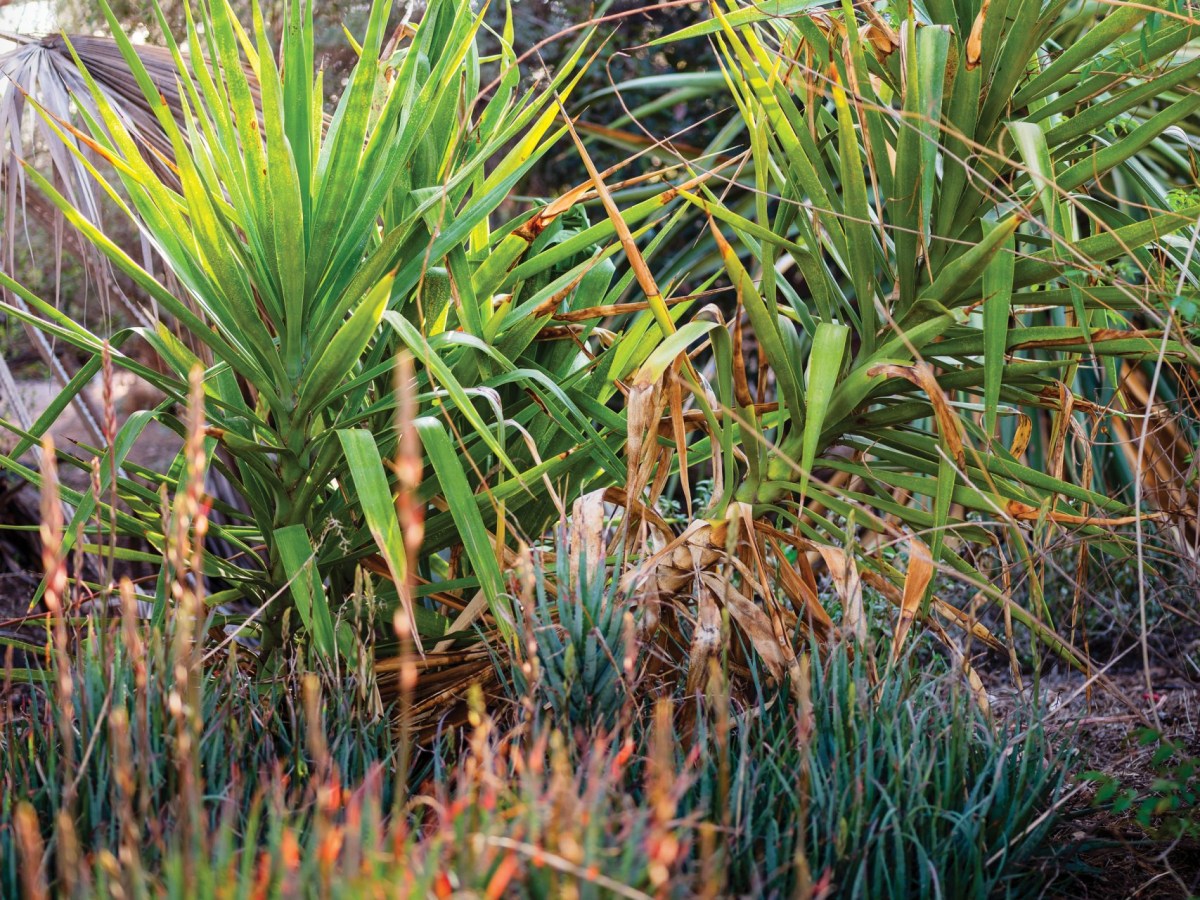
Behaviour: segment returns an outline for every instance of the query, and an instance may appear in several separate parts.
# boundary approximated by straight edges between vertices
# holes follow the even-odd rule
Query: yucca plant
[[[1119,532],[1143,512],[1092,485],[1091,468],[1072,448],[1091,445],[1105,420],[1134,421],[1144,411],[1112,402],[1124,363],[1195,364],[1195,354],[1173,315],[1173,297],[1194,302],[1200,272],[1196,225],[1200,206],[1170,207],[1141,192],[1135,206],[1112,198],[1113,187],[1140,176],[1168,131],[1200,110],[1195,84],[1200,60],[1181,52],[1200,32],[1193,15],[1171,3],[1108,6],[1091,29],[1060,45],[1074,7],[1009,0],[930,2],[883,14],[872,6],[711,3],[712,20],[664,40],[705,37],[718,45],[736,128],[728,131],[749,155],[744,175],[719,197],[707,188],[681,192],[708,221],[736,296],[736,310],[712,310],[681,330],[673,350],[710,344],[711,367],[673,366],[646,396],[650,423],[672,405],[677,460],[647,452],[645,476],[633,489],[662,490],[659,462],[676,466],[685,489],[687,469],[709,460],[719,488],[693,524],[650,561],[645,577],[695,600],[712,624],[722,603],[779,672],[793,664],[790,633],[805,623],[828,632],[811,565],[828,566],[851,633],[864,638],[864,580],[900,607],[893,640],[897,652],[917,616],[945,637],[942,625],[955,623],[992,647],[1001,644],[965,610],[936,598],[935,570],[955,573],[1065,657],[1080,664],[1082,654],[1058,639],[1039,599],[1038,548],[1063,533],[1120,556],[1132,547]],[[1010,578],[992,569],[986,550],[1004,539],[1030,576],[1029,605],[1014,604]],[[1035,422],[1047,422],[1045,452],[1033,461],[1026,453]],[[700,412],[682,411],[679,389],[689,390]]]
[[[178,407],[193,369],[203,380],[205,459],[233,489],[234,503],[217,500],[211,533],[229,552],[205,557],[204,572],[218,590],[207,598],[269,653],[290,629],[330,660],[353,645],[351,617],[342,604],[364,572],[384,577],[375,592],[385,610],[403,605],[428,666],[452,657],[454,642],[428,643],[454,629],[468,637],[479,620],[512,637],[503,573],[509,522],[533,536],[584,488],[620,479],[623,417],[605,406],[620,379],[647,357],[657,338],[646,313],[627,330],[589,341],[595,316],[578,315],[625,290],[629,278],[614,279],[614,222],[591,224],[576,205],[588,198],[588,185],[499,223],[500,205],[563,132],[559,102],[570,94],[585,45],[578,45],[543,89],[521,94],[511,23],[503,35],[498,81],[484,102],[475,41],[480,22],[465,0],[434,0],[419,20],[388,32],[391,2],[374,2],[357,67],[335,108],[327,112],[314,59],[311,3],[289,3],[278,52],[257,9],[247,32],[224,1],[198,7],[183,44],[169,43],[179,89],[174,109],[109,10],[106,14],[124,59],[170,145],[169,179],[160,176],[110,97],[81,65],[95,111],[81,131],[49,115],[48,123],[104,159],[105,169],[80,150],[78,160],[154,245],[171,278],[155,278],[35,170],[28,176],[74,226],[178,324],[134,329],[110,336],[112,359],[158,387],[169,398],[156,410],[135,416],[103,447],[99,496],[68,493],[79,527],[94,520],[165,551],[158,490],[174,491],[186,467],[181,458],[171,472],[142,472],[126,464],[128,449],[153,418],[183,434]],[[23,302],[3,304],[5,313],[93,356],[2,464],[36,482],[39,475],[17,461],[103,363],[104,336],[86,331],[4,274],[0,279]],[[650,197],[625,210],[624,220],[661,238],[673,225],[662,217],[670,197]],[[159,365],[143,366],[120,351],[135,333],[155,350]],[[154,600],[158,619],[170,604],[165,573]],[[105,543],[105,525],[83,528],[89,548]],[[412,359],[411,374],[396,385],[396,355]],[[201,344],[194,354],[180,333]]]

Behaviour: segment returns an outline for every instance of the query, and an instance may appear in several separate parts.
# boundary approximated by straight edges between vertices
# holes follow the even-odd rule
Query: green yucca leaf
[[[1015,232],[1020,222],[1015,216],[1000,223],[985,236],[983,240],[956,259],[944,266],[931,285],[921,293],[921,300],[935,302],[946,306],[955,305],[958,298],[981,278],[987,267]]]
[[[518,474],[490,424],[486,423],[472,402],[467,390],[455,376],[452,370],[438,355],[426,352],[427,346],[423,338],[408,321],[401,315],[388,311],[383,314],[385,320],[399,335],[415,358],[426,365],[431,376],[450,398],[457,409],[471,425],[473,432],[496,456],[511,474]],[[496,422],[498,429],[504,425]]]
[[[687,323],[659,344],[641,365],[638,378],[645,383],[654,383],[660,380],[666,371],[682,353],[686,352],[688,347],[699,338],[706,335],[718,327],[716,322],[698,322]]]
[[[723,16],[714,3],[714,11],[717,17],[712,20],[695,24],[655,39],[647,46],[657,46],[717,33],[726,27],[737,27],[770,21],[804,12],[818,5],[821,0],[759,0],[752,5],[736,9]]]
[[[1158,213],[1138,222],[1079,240],[1075,246],[1075,253],[1093,263],[1103,262],[1164,237],[1181,229],[1194,226],[1200,215],[1200,205],[1183,210]],[[1062,264],[1057,262],[1055,251],[1041,251],[1029,259],[1019,260],[1015,268],[1014,285],[1022,288],[1047,281],[1062,274]]]
[[[1049,219],[1048,224],[1051,237],[1064,234],[1064,218],[1060,212],[1060,191],[1044,133],[1038,125],[1027,122],[1010,122],[1008,128],[1015,140],[1024,162],[1029,171],[1035,190],[1035,196],[1040,199],[1042,213]]]
[[[1065,80],[1069,83],[1069,76],[1080,64],[1089,60],[1116,41],[1130,33],[1141,22],[1163,4],[1154,0],[1145,4],[1116,6],[1101,22],[1089,29],[1082,37],[1063,49],[1054,60],[1025,85],[1014,97],[1013,104],[1024,107],[1030,100],[1043,96],[1053,90],[1057,84]]]
[[[440,421],[432,418],[421,418],[414,424],[429,455],[451,515],[459,530],[463,545],[500,632],[506,641],[510,642],[515,639],[514,620],[504,589],[504,580],[497,560],[496,549],[487,531],[454,446]]]
[[[394,275],[383,279],[372,289],[303,374],[298,394],[297,415],[305,415],[318,406],[325,406],[329,399],[328,395],[355,365],[367,347],[381,321],[390,296]]]
[[[801,479],[800,484],[800,495],[802,499],[806,494],[810,475],[833,394],[840,375],[850,336],[850,327],[834,323],[822,322],[817,325],[808,359],[806,401],[800,460]]]
[[[381,456],[373,434],[363,429],[344,429],[338,431],[338,437],[347,460],[349,474],[353,480],[367,525],[392,574],[394,582],[402,585],[408,576],[409,568],[403,540],[392,499],[392,494],[381,460]]]
[[[1127,34],[1124,40],[1115,42],[1107,51],[1083,66],[1080,79],[1073,83],[1064,83],[1060,92],[1047,96],[1031,113],[1030,120],[1037,121],[1077,108],[1092,98],[1103,96],[1107,91],[1127,81],[1136,82],[1128,88],[1118,90],[1112,99],[1086,108],[1064,124],[1068,126],[1081,118],[1089,117],[1097,110],[1139,95],[1151,82],[1137,86],[1139,70],[1172,54],[1196,36],[1196,24],[1186,19],[1172,19],[1155,28],[1153,35],[1147,35],[1147,29],[1141,28]],[[1179,71],[1187,69],[1187,65],[1155,74],[1152,84],[1164,83],[1170,89]],[[1135,61],[1134,65],[1129,64],[1130,59]]]
[[[1006,353],[1013,292],[1013,278],[1015,266],[1015,243],[1009,231],[999,249],[983,270],[983,326],[984,348],[983,352],[985,431],[989,439],[994,435],[1001,389],[1006,373]],[[994,230],[1008,230],[1004,224],[996,224]]]
[[[1166,130],[1193,117],[1200,108],[1200,97],[1193,93],[1188,93],[1181,100],[1169,104],[1167,108],[1140,124],[1121,139],[1105,147],[1096,149],[1094,153],[1071,166],[1062,173],[1060,181],[1064,190],[1071,190],[1099,177],[1134,156],[1160,137]]]
[[[684,189],[677,189],[677,194],[717,220],[731,226],[741,235],[750,237],[759,242],[786,250],[798,256],[812,254],[809,249],[783,235],[778,234],[770,229],[748,219],[720,204],[712,193],[705,186],[704,191],[709,199],[705,200]]]
[[[278,529],[273,533],[284,573],[288,580],[297,611],[304,626],[312,635],[320,652],[328,658],[332,657],[336,651],[333,624],[325,591],[317,572],[316,561],[317,552],[304,526],[297,524]]]
[[[1101,130],[1121,115],[1197,77],[1200,73],[1200,56],[1140,85],[1119,92],[1111,99],[1095,104],[1051,127],[1046,133],[1046,140],[1052,147],[1067,146],[1092,132]],[[1043,119],[1046,107],[1039,111],[1038,120]]]
[[[845,225],[848,243],[850,275],[858,305],[864,353],[870,354],[874,349],[877,329],[875,302],[876,279],[875,241],[872,226],[872,214],[868,203],[865,176],[860,150],[861,144],[845,93],[840,84],[834,84],[833,91],[837,112],[841,179],[844,186]]]
[[[902,313],[915,301],[917,294],[917,265],[921,218],[922,168],[925,158],[922,118],[926,105],[922,99],[922,91],[929,89],[930,71],[920,65],[930,47],[940,47],[944,42],[936,37],[924,37],[931,29],[922,29],[918,38],[915,19],[911,17],[905,21],[907,51],[903,55],[904,79],[903,110],[895,146],[894,186],[887,205],[890,223],[894,229],[895,263],[900,296],[898,308]]]
[[[798,362],[791,354],[783,336],[783,329],[792,327],[791,323],[780,318],[772,298],[770,303],[760,295],[752,279],[731,247],[727,244],[714,223],[710,223],[713,234],[716,238],[725,266],[746,309],[747,314],[768,357],[775,364],[781,398],[790,416],[798,418],[804,408],[804,391],[797,368]]]
[[[927,248],[931,239],[930,226],[937,174],[936,167],[942,136],[941,114],[951,40],[949,29],[926,27],[917,32],[917,67],[919,87],[917,120],[904,122],[901,127],[916,128],[920,137],[920,203],[919,207],[920,233],[924,244]],[[897,165],[897,180],[901,180],[899,159]],[[897,253],[902,252],[898,246]]]
[[[279,403],[269,379],[253,358],[235,348],[238,344],[227,340],[227,336],[215,333],[184,304],[162,286],[102,231],[83,216],[36,171],[29,170],[30,178],[53,204],[61,210],[65,218],[94,246],[102,252],[165,310],[186,326],[218,356],[240,374],[256,383],[261,383],[263,392],[272,405]],[[23,295],[23,299],[29,302],[29,297]],[[97,339],[94,347],[100,347]]]

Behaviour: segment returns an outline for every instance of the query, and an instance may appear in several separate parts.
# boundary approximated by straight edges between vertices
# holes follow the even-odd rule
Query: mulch
[[[1122,786],[1147,791],[1156,777],[1152,758],[1156,745],[1140,746],[1136,739],[1137,730],[1149,726],[1182,745],[1188,755],[1200,757],[1200,681],[1187,677],[1187,669],[1179,665],[1150,667],[1151,691],[1147,689],[1144,670],[1135,662],[1140,657],[1136,650],[1126,655],[1121,668],[1106,673],[1112,690],[1083,690],[1084,679],[1079,673],[1055,672],[1043,677],[1038,686],[1047,732],[1054,745],[1073,748],[1078,755],[1072,765],[1073,772],[1098,771],[1117,778]],[[1065,823],[1053,837],[1062,853],[1051,889],[1054,896],[1104,900],[1135,897],[1162,900],[1200,896],[1200,839],[1157,840],[1138,825],[1132,813],[1118,814],[1093,806],[1096,785],[1078,782],[1064,800]],[[1001,718],[1027,708],[1033,697],[1033,686],[1027,683],[1022,693],[1011,687],[999,688],[992,696],[994,708]],[[1195,643],[1191,636],[1183,635],[1185,646]],[[1200,821],[1200,809],[1192,812]]]

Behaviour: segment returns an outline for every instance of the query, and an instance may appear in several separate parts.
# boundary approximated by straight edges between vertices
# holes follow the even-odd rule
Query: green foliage
[[[714,399],[726,416],[706,416],[706,433],[687,448],[689,466],[707,460],[724,485],[701,514],[714,523],[739,502],[816,546],[853,549],[865,578],[918,615],[935,603],[920,559],[960,576],[1057,654],[1077,663],[1079,654],[1056,637],[1033,569],[1029,603],[1020,605],[982,562],[1000,542],[1023,568],[1065,532],[1120,560],[1133,550],[1116,523],[1130,524],[1129,487],[1138,478],[1120,446],[1095,439],[1098,421],[1124,426],[1126,368],[1167,364],[1157,388],[1163,396],[1197,357],[1186,334],[1156,330],[1172,301],[1183,312],[1195,305],[1200,277],[1195,230],[1200,208],[1167,196],[1173,179],[1187,173],[1171,143],[1200,108],[1200,96],[1190,91],[1200,60],[1176,52],[1200,33],[1194,18],[1154,15],[1160,4],[1109,7],[1082,33],[1065,5],[997,2],[899,6],[886,16],[850,3],[814,14],[799,3],[768,12],[733,3],[712,5],[712,21],[660,39],[662,43],[704,36],[719,48],[733,120],[719,148],[745,164],[736,182],[720,194],[706,186],[683,195],[711,228],[721,268],[735,289],[746,350],[712,332],[712,367],[692,389],[699,409]],[[899,539],[916,549],[908,571],[864,547]],[[940,618],[966,622],[961,610],[940,607]],[[1118,113],[1129,120],[1116,134],[1106,131]],[[759,372],[759,397],[743,372]]]
[[[1186,334],[1150,331],[1142,308],[1168,296],[1184,317],[1195,303],[1200,256],[1187,250],[1196,211],[1142,172],[1172,158],[1165,143],[1200,102],[1182,89],[1199,63],[1174,56],[1197,26],[1141,7],[1121,7],[1057,56],[1063,9],[1011,2],[992,7],[934,5],[863,23],[848,5],[840,29],[822,29],[803,4],[783,4],[772,13],[734,7],[659,43],[706,38],[721,52],[723,86],[736,112],[706,149],[740,161],[734,183],[719,196],[705,184],[705,157],[684,189],[647,195],[592,224],[581,191],[512,215],[514,193],[561,138],[559,101],[572,95],[584,46],[565,55],[548,87],[521,94],[511,19],[502,28],[497,89],[482,99],[478,23],[463,0],[433,2],[411,39],[389,40],[390,3],[373,3],[358,65],[334,108],[326,110],[310,3],[291,3],[278,49],[258,12],[245,30],[224,0],[191,20],[184,46],[169,45],[180,90],[168,106],[160,77],[121,35],[119,49],[171,152],[171,178],[150,161],[109,94],[95,88],[86,130],[113,169],[93,173],[156,247],[170,278],[145,270],[40,175],[30,176],[73,225],[182,327],[129,329],[112,337],[116,359],[180,402],[193,367],[204,372],[206,453],[238,502],[218,505],[213,535],[234,553],[205,563],[223,598],[266,609],[246,630],[269,652],[282,642],[285,611],[328,658],[347,640],[340,613],[362,562],[388,576],[378,594],[394,606],[402,584],[418,581],[418,638],[446,634],[454,617],[428,597],[450,580],[458,597],[483,591],[487,625],[514,639],[502,572],[510,534],[538,540],[562,503],[663,463],[670,471],[628,486],[688,484],[704,464],[715,490],[700,499],[703,519],[724,522],[736,507],[813,547],[858,548],[901,533],[919,559],[970,580],[1056,653],[1076,663],[1080,654],[1057,639],[1039,584],[1020,606],[978,561],[1002,537],[1026,564],[1063,529],[1120,559],[1130,546],[1106,521],[1128,521],[1129,505],[1099,480],[1116,468],[1133,481],[1128,459],[1095,464],[1082,417],[1094,401],[1120,426],[1123,367],[1195,359]],[[619,219],[636,240],[647,236],[638,282],[711,284],[723,275],[736,288],[738,332],[717,304],[673,333],[665,308],[608,316],[598,312],[627,297],[634,273],[614,266]],[[681,451],[651,458],[614,400],[630,375],[665,377],[683,347],[713,366],[670,376],[702,427],[675,433]],[[117,449],[136,440],[141,418],[102,450],[102,473],[116,469],[120,515],[99,502],[99,518],[163,551],[156,492],[177,488],[177,473],[128,473]],[[8,279],[20,299],[3,310],[90,357],[78,379],[2,465],[37,481],[17,460],[100,365],[101,335],[87,331]],[[857,553],[857,566],[892,602],[964,624],[967,615],[935,600],[924,571],[880,554]],[[394,413],[409,397],[417,409],[401,429],[422,437],[407,467],[433,476],[404,486],[383,462],[401,455]],[[715,233],[711,248],[658,259],[690,215]],[[137,333],[157,351],[160,366],[144,366],[119,351]],[[391,363],[399,352],[415,359],[415,379],[396,390]],[[384,494],[416,493],[413,521],[399,521]],[[834,60],[828,72],[787,66],[789,56]],[[152,415],[179,433],[187,430],[169,401]],[[411,560],[404,540],[424,516],[424,546]],[[684,92],[711,91],[718,73],[707,73]],[[697,303],[690,293],[671,309],[681,321]],[[670,97],[683,83],[673,76],[659,83]],[[1158,110],[1150,85],[1172,102]],[[638,420],[664,414],[665,399]],[[620,458],[636,444],[646,459]],[[1105,132],[1119,114],[1129,127]]]
[[[1167,193],[1167,200],[1173,210],[1178,211],[1190,208],[1200,204],[1200,189],[1194,188],[1190,189],[1178,188],[1172,188]]]
[[[245,675],[237,649],[201,671],[181,652],[173,623],[164,631],[144,627],[130,610],[120,629],[93,620],[69,665],[53,668],[60,687],[56,692],[40,685],[7,685],[0,744],[0,895],[20,896],[22,866],[12,824],[16,806],[28,803],[49,839],[57,840],[61,877],[74,881],[89,876],[82,860],[62,858],[73,842],[90,853],[125,854],[127,885],[162,876],[179,897],[188,894],[173,867],[201,846],[216,857],[203,882],[214,894],[223,853],[228,861],[235,835],[243,835],[253,862],[256,843],[272,834],[277,844],[285,816],[302,837],[311,826],[311,810],[318,784],[357,785],[375,774],[374,799],[385,809],[391,806],[395,780],[378,780],[378,770],[394,757],[394,727],[379,709],[374,684],[344,678],[315,703],[302,702],[299,675],[256,683]],[[106,878],[101,862],[94,875]]]
[[[626,679],[634,673],[622,671],[628,653],[634,653],[632,603],[609,575],[604,560],[590,560],[586,552],[568,553],[565,537],[560,537],[555,555],[553,588],[542,568],[542,554],[533,556],[533,607],[518,606],[518,630],[526,637],[526,654],[515,654],[509,666],[514,695],[546,697],[552,722],[559,728],[582,727],[607,732],[615,728],[624,703],[633,701]]]
[[[466,0],[435,0],[403,47],[388,39],[389,1],[373,2],[358,64],[335,107],[327,110],[314,54],[313,3],[289,3],[280,47],[273,46],[257,9],[247,33],[224,0],[192,11],[184,45],[168,42],[181,92],[169,103],[111,11],[106,12],[136,91],[144,94],[172,153],[174,183],[143,157],[140,133],[130,130],[110,95],[92,85],[95,115],[86,117],[89,133],[112,170],[88,169],[155,246],[167,275],[146,270],[37,172],[30,177],[79,232],[179,324],[180,335],[163,326],[125,330],[111,337],[113,361],[152,382],[169,399],[150,415],[180,434],[188,430],[178,411],[193,369],[202,372],[206,460],[232,490],[235,503],[218,503],[210,534],[231,552],[204,562],[224,601],[265,610],[244,628],[268,654],[282,643],[285,613],[294,608],[294,633],[329,657],[348,642],[339,621],[362,560],[382,557],[389,580],[377,593],[392,606],[407,579],[454,580],[458,591],[484,591],[491,624],[509,630],[495,533],[510,516],[535,536],[557,512],[546,487],[568,504],[583,488],[620,479],[623,417],[606,409],[617,383],[649,353],[656,337],[641,327],[606,343],[589,348],[590,324],[542,337],[554,313],[602,304],[625,289],[614,277],[611,221],[594,225],[568,202],[534,208],[499,222],[500,209],[561,134],[557,99],[570,97],[583,43],[564,59],[550,84],[523,95],[508,27],[495,91],[480,100],[479,23]],[[168,473],[128,472],[121,455],[148,421],[140,416],[100,450],[102,472],[116,471],[119,512],[111,507],[107,473],[101,500],[66,495],[158,551],[165,550],[156,492],[177,490],[183,459]],[[100,365],[104,338],[78,325],[4,275],[0,278],[23,302],[2,304],[5,313],[90,356],[79,378],[1,464],[37,483],[40,477],[17,461]],[[415,398],[415,413],[401,428],[420,432],[413,463],[433,477],[403,487],[380,461],[398,457],[396,410]],[[451,626],[445,610],[421,600],[417,636],[437,637]],[[159,359],[145,366],[120,350],[134,334],[146,339]],[[415,379],[396,387],[392,362],[402,352],[415,360]],[[409,560],[401,536],[425,518],[421,555]],[[399,522],[389,498],[402,490],[415,494],[411,521]],[[628,216],[636,224],[664,206],[653,198]],[[155,598],[159,619],[170,599],[161,588]],[[446,564],[451,555],[462,564],[451,576]]]
[[[1047,836],[1058,821],[1051,807],[1062,787],[1064,759],[1048,753],[1039,730],[992,729],[953,678],[927,678],[905,661],[872,682],[863,652],[853,662],[843,646],[816,662],[804,713],[787,693],[763,684],[748,705],[714,692],[707,699],[683,695],[686,672],[675,673],[653,715],[648,704],[632,703],[614,731],[610,704],[573,700],[551,676],[526,685],[528,700],[551,716],[513,718],[513,703],[486,704],[478,689],[469,690],[470,724],[438,726],[411,756],[399,746],[392,711],[377,708],[371,681],[321,678],[295,670],[267,685],[243,671],[237,651],[205,664],[169,622],[165,632],[137,620],[131,606],[118,628],[92,620],[76,657],[52,665],[47,683],[24,686],[7,696],[0,736],[0,893],[16,896],[32,876],[57,892],[109,895],[119,887],[127,896],[220,897],[255,890],[292,896],[369,895],[382,883],[404,897],[503,888],[521,897],[554,896],[570,888],[589,898],[631,890],[683,897],[714,885],[724,894],[791,897],[807,870],[814,885],[841,893],[880,896],[1028,896],[1049,875]],[[30,869],[16,820],[32,812],[36,839],[54,851]]]
[[[1190,754],[1182,742],[1169,739],[1154,729],[1140,728],[1132,736],[1139,749],[1153,748],[1149,763],[1155,778],[1144,788],[1124,786],[1121,779],[1109,773],[1094,771],[1085,772],[1081,777],[1098,785],[1092,804],[1120,816],[1131,815],[1137,826],[1153,839],[1168,840],[1200,837],[1200,820],[1196,817],[1200,804],[1200,759]]]
[[[717,719],[707,725],[698,777],[686,802],[704,806],[733,836],[722,865],[728,873],[727,891],[740,895],[793,897],[801,880],[840,896],[907,897],[1022,897],[1035,895],[1048,876],[1055,815],[1042,816],[1062,793],[1068,758],[1051,750],[1040,728],[1013,722],[999,728],[981,715],[955,675],[932,678],[907,661],[872,683],[864,653],[852,660],[839,644],[824,663],[813,665],[810,711],[807,715],[781,699],[762,695],[727,727]],[[797,866],[797,854],[804,855],[805,869]]]
[[[122,885],[127,894],[220,894],[225,887],[329,894],[384,877],[412,895],[461,891],[601,895],[618,887],[688,896],[701,885],[775,897],[815,889],[874,896],[1017,897],[1037,893],[1066,765],[1023,720],[996,729],[957,682],[915,668],[899,649],[914,619],[959,625],[993,649],[1004,646],[968,611],[936,597],[935,572],[956,572],[1067,661],[1083,660],[1060,636],[1036,566],[1064,530],[1120,560],[1131,551],[1117,525],[1138,512],[1101,481],[1089,415],[1128,425],[1118,386],[1129,373],[1197,361],[1187,333],[1156,331],[1169,306],[1190,322],[1197,306],[1196,205],[1171,136],[1196,117],[1198,60],[1178,53],[1200,26],[1146,4],[1110,7],[1095,16],[1018,0],[821,9],[799,2],[727,8],[670,40],[709,39],[723,69],[668,79],[642,112],[722,90],[734,113],[671,191],[646,181],[589,217],[585,189],[527,206],[516,193],[557,148],[587,42],[561,57],[550,84],[522,94],[511,17],[500,28],[499,79],[483,97],[478,20],[467,0],[433,0],[413,33],[391,31],[392,3],[375,0],[346,90],[327,106],[312,2],[287,3],[277,48],[256,5],[247,25],[221,0],[197,6],[181,45],[169,40],[171,98],[105,6],[130,77],[170,151],[148,161],[146,134],[94,82],[79,115],[102,164],[78,158],[159,254],[143,266],[45,173],[29,177],[74,228],[178,325],[95,334],[3,273],[1,310],[87,357],[77,379],[0,465],[36,483],[42,478],[19,461],[102,366],[106,351],[168,398],[106,438],[96,495],[64,491],[75,514],[64,539],[95,552],[115,535],[143,542],[114,555],[163,564],[146,638],[115,639],[90,620],[76,659],[18,673],[30,682],[0,736],[0,864],[5,892],[52,846],[54,887]],[[553,571],[514,572],[513,546],[536,543],[583,492],[624,485],[623,533],[644,536],[610,572],[602,529],[557,546]],[[1196,762],[1163,743],[1160,777],[1145,793],[1106,782],[1101,794],[1147,826],[1178,837],[1195,798]],[[420,751],[393,741],[392,713],[410,737],[413,696],[383,710],[369,676],[379,657],[403,649],[388,667],[436,694],[419,700]],[[237,651],[214,668],[175,630],[195,612],[176,600],[203,582],[218,589],[203,612]],[[167,472],[127,467],[126,454],[152,419],[190,440]],[[511,720],[462,681],[479,676],[490,654],[533,715]],[[644,552],[657,620],[635,638],[622,569]],[[891,653],[874,660],[863,617],[877,596],[900,608]],[[1024,605],[982,561],[1003,542],[1033,576]],[[211,470],[233,491],[209,522],[198,482]],[[828,619],[812,560],[827,564],[841,599],[838,623]],[[410,604],[418,654],[388,637],[392,611]],[[686,224],[709,228],[713,241],[664,258]],[[181,556],[202,521],[225,554]],[[629,683],[650,671],[661,699],[652,717]],[[123,352],[136,335],[157,354],[152,367]],[[303,661],[323,673],[325,692],[288,670]],[[466,728],[440,714],[469,691]],[[735,307],[695,304],[726,283]],[[251,678],[237,664],[250,647],[261,654]],[[691,636],[693,670],[672,664]],[[795,644],[807,623],[827,643]],[[647,302],[623,307],[636,277]],[[1168,371],[1160,395],[1186,382]]]

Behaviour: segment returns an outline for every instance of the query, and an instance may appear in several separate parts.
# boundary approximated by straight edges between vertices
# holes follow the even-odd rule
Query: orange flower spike
[[[485,892],[486,900],[499,900],[503,895],[508,885],[519,870],[519,861],[515,853],[510,853],[503,858],[489,882]]]
[[[332,868],[340,853],[343,843],[344,836],[341,828],[332,828],[322,841],[318,850],[318,856],[321,866],[326,869]]]
[[[251,897],[255,900],[267,900],[271,883],[271,860],[269,852],[263,851],[259,857],[255,884]]]
[[[289,828],[284,830],[280,851],[283,864],[286,869],[294,871],[299,868],[300,862],[300,847],[292,830]]]
[[[443,871],[438,873],[434,883],[434,893],[440,900],[444,900],[452,896],[454,892],[453,886],[447,874]]]
[[[628,737],[625,741],[615,757],[612,764],[611,771],[612,777],[616,778],[621,774],[632,757],[635,746],[632,737]]]
[[[341,809],[346,801],[346,794],[341,785],[336,771],[331,777],[329,783],[321,792],[322,809],[327,813],[332,813]]]

